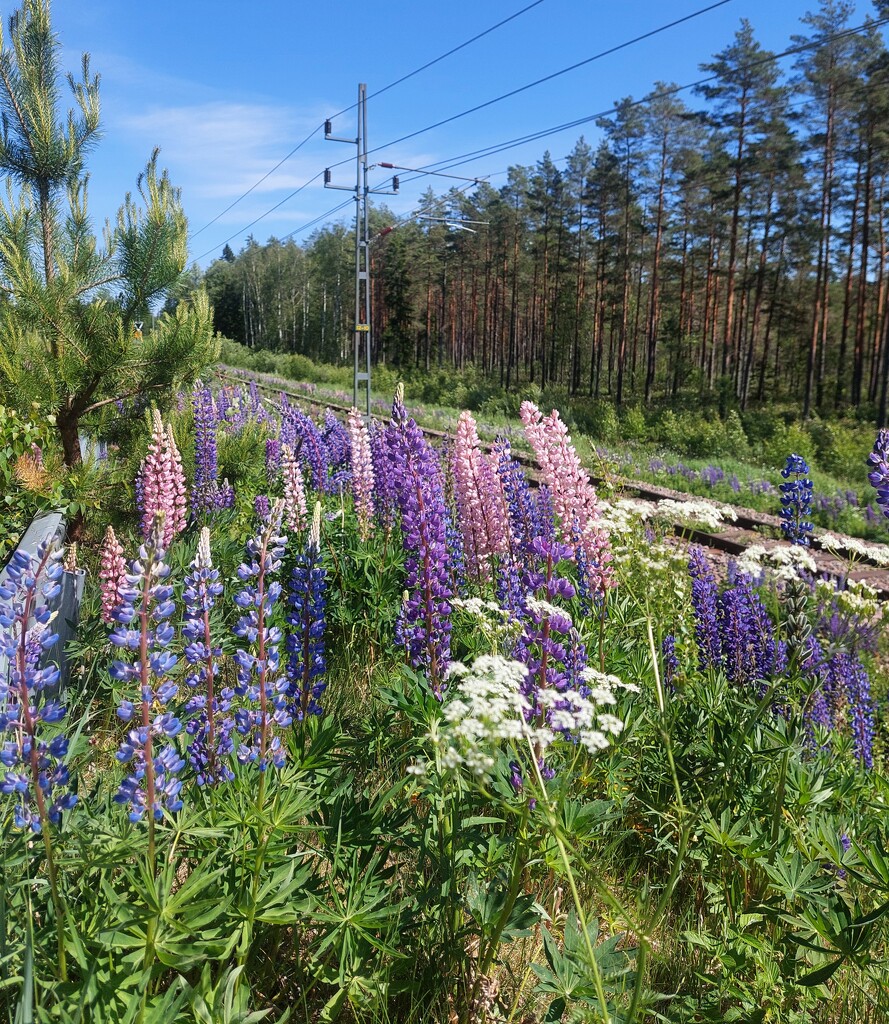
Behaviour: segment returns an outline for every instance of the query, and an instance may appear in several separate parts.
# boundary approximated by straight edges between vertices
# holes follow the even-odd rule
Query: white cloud
[[[205,103],[153,109],[120,117],[120,128],[130,136],[161,147],[164,165],[170,167],[176,178],[193,196],[211,200],[224,200],[240,194],[252,186],[320,122],[286,108],[260,104],[213,101]],[[256,193],[295,189],[320,169],[318,158],[292,158],[278,171],[256,187]]]

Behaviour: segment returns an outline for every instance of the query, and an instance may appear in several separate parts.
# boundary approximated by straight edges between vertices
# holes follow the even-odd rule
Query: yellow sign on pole
[[[358,323],[355,328],[356,332],[370,332],[370,325],[366,324]]]

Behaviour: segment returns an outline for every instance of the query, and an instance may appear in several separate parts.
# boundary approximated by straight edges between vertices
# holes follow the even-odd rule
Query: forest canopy
[[[534,166],[511,166],[503,183],[425,195],[418,207],[450,222],[395,217],[384,209],[374,210],[375,231],[397,225],[372,245],[375,358],[398,366],[472,365],[509,387],[524,381],[623,402],[675,397],[679,392],[731,392],[740,405],[779,398],[799,402],[805,412],[853,408],[885,418],[888,366],[886,245],[889,58],[879,19],[858,24],[852,4],[829,0],[806,18],[783,59],[763,48],[746,20],[726,47],[701,67],[703,82],[691,93],[659,81],[645,99],[620,99],[613,116],[599,120],[600,140],[595,146],[581,137],[562,161],[545,152]],[[215,308],[215,329],[244,344],[336,362],[351,357],[352,231],[337,223],[316,232],[306,243],[252,240],[236,255],[229,248],[202,276]],[[472,231],[453,228],[460,219],[484,222]]]

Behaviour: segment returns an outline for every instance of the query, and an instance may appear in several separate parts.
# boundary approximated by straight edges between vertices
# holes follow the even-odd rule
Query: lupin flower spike
[[[555,409],[546,418],[532,402],[526,401],[521,404],[520,413],[528,440],[534,451],[549,489],[564,540],[572,540],[583,548],[588,584],[592,591],[601,592],[614,585],[614,576],[610,564],[611,554],[607,535],[599,522],[600,514],[596,493],[570,439],[567,428]]]
[[[281,592],[281,584],[274,578],[280,569],[286,540],[280,531],[285,502],[279,498],[273,505],[269,519],[246,545],[246,556],[236,572],[244,586],[233,600],[243,612],[233,630],[238,638],[247,642],[236,654],[237,670],[236,694],[249,702],[249,706],[239,708],[235,713],[236,728],[242,739],[237,755],[241,763],[255,763],[263,772],[271,765],[281,768],[286,757],[279,736],[274,735],[274,726],[285,727],[292,723],[287,697],[288,684],[281,672],[279,649],[282,634],[278,626],[269,626],[269,615]]]
[[[121,763],[131,765],[131,773],[120,786],[114,801],[129,806],[131,822],[139,821],[147,811],[152,819],[160,820],[164,810],[173,813],[181,808],[179,772],[185,764],[172,743],[161,744],[177,735],[181,729],[181,722],[171,713],[162,709],[175,698],[178,688],[170,676],[179,659],[167,649],[176,634],[169,620],[174,613],[173,587],[165,582],[170,571],[164,560],[163,538],[165,534],[164,515],[159,513],[120,591],[121,601],[112,614],[116,625],[109,637],[112,644],[120,649],[121,657],[113,662],[110,671],[112,677],[128,686],[130,693],[139,694],[136,701],[126,698],[120,704],[117,714],[125,722],[135,722],[115,755]]]
[[[889,429],[881,428],[877,435],[873,450],[868,456],[867,462],[871,469],[868,475],[869,482],[877,491],[876,503],[885,517],[889,519]]]
[[[113,610],[121,601],[120,591],[126,582],[126,567],[123,548],[116,537],[113,527],[109,525],[106,531],[101,550],[99,578],[102,599],[101,612],[103,621],[110,624],[113,620]]]
[[[192,492],[192,513],[196,514],[202,511],[210,511],[216,507],[218,494],[217,413],[210,388],[198,380],[194,385],[193,394],[195,465],[194,486]]]
[[[172,531],[168,543],[177,535],[185,529],[187,522],[187,493],[186,480],[181,457],[173,432],[172,425],[168,423],[166,429],[172,469],[171,473],[173,486],[172,522],[168,525],[167,529]]]
[[[230,714],[233,694],[230,688],[217,689],[216,665],[223,651],[213,640],[209,613],[223,590],[218,571],[212,565],[209,528],[205,527],[201,531],[197,551],[185,581],[183,600],[185,608],[182,631],[187,643],[184,653],[188,667],[184,682],[193,692],[186,705],[185,712],[190,716],[185,729],[192,738],[188,748],[188,757],[196,772],[198,785],[203,786],[230,780],[234,777],[226,759],[234,750],[232,735],[234,722]]]
[[[373,461],[368,430],[359,411],[353,407],[348,414],[348,427],[351,443],[352,490],[360,538],[365,541],[372,534],[374,522],[374,487],[375,483]]]
[[[55,663],[43,664],[43,656],[59,639],[50,629],[53,615],[48,604],[58,596],[63,571],[62,554],[44,542],[33,556],[19,549],[13,552],[6,569],[7,579],[0,587],[0,652],[9,663],[8,674],[0,674],[0,738],[5,734],[12,738],[0,742],[0,764],[7,770],[0,783],[0,792],[15,797],[13,820],[16,827],[39,833],[49,824],[58,824],[63,810],[73,807],[78,798],[68,790],[68,770],[64,762],[68,748],[68,738],[61,732],[46,738],[47,726],[53,727],[65,717],[65,708],[46,692],[58,684],[59,671]]]
[[[465,410],[459,417],[453,456],[454,487],[468,568],[471,575],[481,579],[490,579],[493,556],[505,554],[510,549],[508,515],[501,485],[493,467],[481,449],[475,421],[471,413]]]
[[[786,482],[780,485],[781,496],[781,527],[787,540],[793,545],[808,546],[810,542],[809,535],[813,529],[813,523],[807,520],[811,513],[813,485],[808,476],[809,467],[803,458],[795,453],[787,457],[786,465],[780,472]]]
[[[301,530],[305,528],[307,516],[307,505],[302,471],[299,462],[290,446],[285,444],[281,450],[284,484],[284,521],[288,530],[293,531]]]
[[[325,633],[326,573],[320,561],[321,502],[316,502],[305,548],[298,557],[291,578],[288,622],[292,628],[286,642],[289,654],[288,671],[293,718],[301,721],[310,715],[320,715],[322,711],[319,700],[326,687]]]
[[[400,510],[409,598],[403,606],[397,629],[398,640],[405,645],[412,665],[425,670],[435,691],[440,692],[446,669],[450,661],[451,601],[453,594],[447,566],[447,509],[444,499],[441,465],[413,419],[408,416],[402,401],[403,387],[399,386],[393,406],[391,422],[386,432],[388,471],[397,505]]]
[[[148,452],[137,477],[137,492],[142,518],[143,537],[148,538],[159,513],[163,513],[164,533],[162,540],[164,548],[168,547],[172,540],[185,527],[185,480],[180,457],[173,438],[172,430],[164,427],[158,409],[152,409],[153,430]]]

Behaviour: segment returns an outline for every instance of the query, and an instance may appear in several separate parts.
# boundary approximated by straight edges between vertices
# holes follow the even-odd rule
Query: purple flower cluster
[[[808,476],[809,468],[804,459],[795,453],[787,457],[785,466],[780,473],[786,482],[780,485],[781,497],[781,527],[786,539],[793,545],[808,546],[810,542],[809,535],[813,529],[813,525],[808,519],[812,510],[813,485]]]
[[[121,701],[117,715],[126,722],[135,721],[116,754],[120,762],[131,766],[131,774],[126,777],[115,797],[116,802],[130,806],[130,820],[138,821],[147,810],[156,819],[161,819],[164,809],[172,813],[181,808],[179,771],[185,766],[175,745],[169,742],[182,728],[179,719],[164,709],[177,695],[177,686],[170,676],[179,659],[168,650],[175,631],[169,620],[174,612],[173,587],[166,582],[170,570],[164,560],[162,516],[158,516],[148,538],[140,549],[138,558],[131,563],[124,585],[119,589],[120,601],[111,614],[116,625],[108,638],[122,655],[111,664],[110,675],[140,693],[139,711],[128,698]]]
[[[328,408],[325,412],[324,428],[321,434],[322,442],[327,455],[328,478],[325,482],[325,490],[329,493],[340,493],[350,482],[352,473],[351,462],[351,438],[347,427]]]
[[[313,520],[305,547],[299,554],[291,575],[291,584],[288,597],[289,613],[286,619],[292,628],[287,637],[289,693],[292,703],[292,714],[294,719],[301,721],[310,715],[322,715],[322,709],[319,700],[326,687],[325,639],[326,571],[321,563],[320,544],[320,503],[317,503]]]
[[[257,519],[262,523],[266,522],[270,518],[271,512],[271,507],[268,495],[258,494],[254,498],[254,512]]]
[[[229,408],[230,397],[226,389],[221,389],[215,399],[210,388],[199,381],[195,385],[192,393],[195,439],[195,475],[190,497],[191,515],[193,519],[202,515],[208,515],[233,507],[235,502],[234,490],[228,479],[219,482],[217,437],[218,425],[226,422],[225,413]],[[144,511],[144,483],[140,475],[136,481],[137,507]]]
[[[555,570],[559,562],[573,560],[573,548],[560,542],[537,539],[537,553],[547,568],[530,581],[544,600],[528,595],[521,632],[512,656],[527,666],[528,672],[522,690],[532,708],[528,719],[536,718],[540,712],[537,695],[543,689],[585,691],[582,673],[587,664],[585,647],[569,616],[552,602],[559,600],[569,600],[575,596],[575,587],[567,578],[556,575]]]
[[[267,438],[265,445],[265,464],[267,481],[270,487],[276,482],[281,471],[282,444],[279,438]]]
[[[874,706],[868,673],[857,654],[829,644],[825,645],[813,636],[807,643],[807,652],[802,664],[803,671],[815,684],[805,711],[807,722],[824,730],[838,729],[845,725],[850,728],[857,760],[866,768],[873,767]]]
[[[387,431],[374,421],[369,428],[369,436],[375,489],[373,499],[375,510],[387,535],[392,529],[397,508],[395,489],[388,473],[388,458]]]
[[[281,669],[279,647],[281,639],[281,629],[269,624],[270,613],[281,594],[281,584],[273,578],[280,570],[286,539],[281,533],[283,503],[277,502],[258,535],[247,543],[245,559],[238,568],[237,575],[244,585],[233,599],[242,612],[233,630],[236,637],[246,643],[236,651],[237,681],[234,692],[249,703],[235,710],[235,723],[242,740],[237,754],[240,763],[256,763],[262,772],[272,765],[280,768],[285,761],[280,736],[273,734],[273,726],[286,727],[292,722],[287,699],[288,683]]]
[[[0,785],[0,792],[14,797],[14,825],[38,833],[49,823],[58,824],[63,811],[73,806],[78,798],[68,790],[69,774],[64,760],[68,751],[68,738],[52,729],[65,717],[65,708],[46,693],[58,684],[59,672],[57,665],[43,663],[43,655],[59,640],[50,627],[52,613],[49,605],[60,593],[63,570],[60,553],[43,544],[32,557],[18,548],[12,555],[6,570],[6,579],[0,586],[0,655],[8,661],[8,672],[0,672],[0,737],[9,736],[0,743],[0,765],[6,769]]]
[[[534,539],[546,531],[541,529],[541,511],[533,495],[521,466],[512,456],[509,441],[501,437],[495,445],[496,471],[505,497],[509,521],[509,533],[514,546],[524,553],[528,551]],[[549,517],[552,522],[551,506],[548,507]],[[542,488],[548,498],[548,489]]]
[[[758,593],[754,590],[749,576],[739,572],[718,598],[718,618],[722,655],[722,667],[731,681],[740,684],[761,683],[780,674],[786,668],[786,653],[784,641],[776,640],[773,623]]]
[[[876,503],[885,517],[889,518],[889,429],[881,428],[876,438],[873,450],[868,456],[867,462],[871,468],[868,477],[870,483],[877,491]]]
[[[845,697],[848,725],[851,731],[856,755],[861,765],[869,769],[873,766],[874,710],[868,673],[858,658],[842,651],[833,658],[830,666],[833,685],[836,690],[842,689]]]
[[[210,618],[211,611],[223,591],[219,570],[212,566],[208,528],[203,528],[196,555],[186,579],[183,594],[184,611],[182,633],[187,642],[184,651],[187,668],[184,682],[192,692],[185,706],[187,717],[186,731],[191,738],[188,748],[188,759],[195,771],[198,785],[202,786],[232,780],[234,776],[226,760],[234,749],[232,734],[234,723],[230,713],[234,694],[230,688],[224,687],[217,692],[217,664],[222,652],[221,647],[213,640]]]
[[[281,443],[289,446],[297,455],[305,469],[309,481],[316,493],[324,493],[327,483],[329,458],[325,443],[317,426],[311,418],[300,410],[288,404],[285,398],[282,402],[282,419],[280,436]]]
[[[697,545],[690,547],[689,571],[692,581],[692,600],[695,618],[695,633],[698,649],[699,666],[702,670],[719,667],[722,653],[718,616],[718,588],[715,576],[703,549]]]
[[[398,637],[406,648],[412,665],[426,672],[434,690],[440,692],[444,673],[450,661],[451,602],[453,591],[447,567],[447,516],[443,490],[443,475],[438,459],[413,419],[408,416],[401,397],[397,396],[393,405],[391,422],[386,432],[386,450],[387,470],[400,516],[406,559],[406,599],[402,607],[398,625]]]
[[[679,662],[676,652],[676,641],[674,636],[671,634],[664,637],[661,645],[661,649],[663,658],[664,676],[664,684],[667,689],[671,691],[675,689],[675,678],[679,668]]]
[[[692,581],[692,600],[695,617],[695,631],[700,669],[721,668],[731,681],[740,684],[760,683],[782,673],[786,666],[786,648],[784,642],[776,639],[774,625],[759,595],[754,589],[750,577],[742,573],[733,573],[728,586],[720,593],[713,571],[702,548],[694,545],[690,550],[689,571]]]
[[[193,516],[216,507],[218,498],[218,463],[216,430],[217,426],[217,415],[211,389],[199,381],[194,384],[192,399],[194,418],[195,470],[191,501]]]

